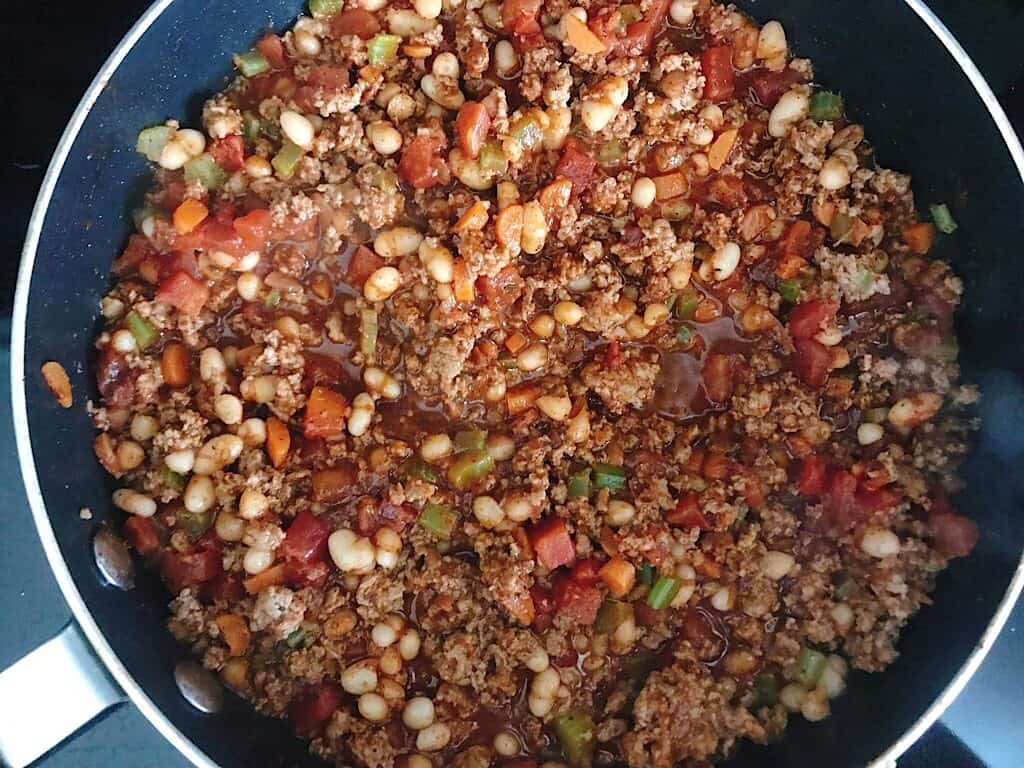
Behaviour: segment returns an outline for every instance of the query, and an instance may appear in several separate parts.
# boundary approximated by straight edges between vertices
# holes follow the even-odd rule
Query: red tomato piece
[[[595,622],[600,606],[603,601],[603,593],[597,586],[586,584],[576,580],[569,576],[563,576],[554,583],[552,590],[553,598],[559,613],[569,616],[574,621],[584,625],[590,625]]]
[[[558,518],[549,518],[535,524],[527,531],[529,540],[538,560],[549,570],[553,570],[561,566],[571,564],[575,559],[575,547],[563,521]]]
[[[401,177],[415,189],[428,189],[439,183],[440,159],[438,155],[439,149],[437,140],[427,136],[418,136],[405,146],[397,168]]]
[[[343,395],[326,387],[314,387],[308,398],[303,423],[304,436],[308,438],[333,437],[340,435],[345,430],[347,401]]]
[[[346,68],[330,66],[318,66],[311,69],[306,78],[307,83],[312,86],[321,89],[325,92],[334,92],[346,87],[351,83],[349,73]]]
[[[326,543],[331,531],[325,522],[309,511],[303,510],[298,513],[286,531],[285,538],[280,547],[280,553],[283,558],[290,563],[309,563],[325,559],[327,553]]]
[[[476,288],[483,298],[489,308],[495,311],[501,311],[512,305],[520,296],[523,290],[524,282],[517,268],[513,266],[504,267],[495,277],[482,276],[476,279]]]
[[[143,518],[136,516],[131,516],[125,522],[123,531],[129,545],[141,555],[145,556],[156,552],[160,547],[159,533],[155,522],[150,518]]]
[[[787,324],[790,334],[796,339],[811,339],[822,330],[823,324],[835,318],[838,310],[838,303],[832,302],[815,300],[796,305],[791,312]]]
[[[780,72],[765,70],[758,71],[752,78],[752,89],[759,103],[768,109],[774,107],[783,94],[799,83],[805,82],[803,75],[788,67]]]
[[[793,369],[799,378],[809,386],[817,388],[822,387],[826,382],[831,368],[832,358],[829,349],[814,339],[795,339],[794,344],[795,349],[792,361]]]
[[[624,360],[624,354],[621,348],[621,343],[617,340],[613,340],[606,346],[603,362],[603,366],[608,369],[615,369],[619,367]]]
[[[665,516],[666,523],[688,529],[695,528],[705,531],[713,530],[711,523],[703,513],[699,504],[699,495],[695,492],[691,491],[680,497],[675,508]]]
[[[369,276],[384,265],[384,260],[374,251],[364,246],[358,246],[351,256],[346,272],[346,282],[353,287],[361,288]]]
[[[250,251],[261,251],[268,240],[272,226],[270,212],[265,209],[255,209],[233,221],[233,228],[242,239]]]
[[[650,49],[656,36],[661,31],[672,0],[655,0],[648,9],[645,17],[628,25],[623,35],[619,36],[619,26],[621,22],[617,16],[609,13],[605,16],[606,22],[602,25],[600,19],[594,19],[597,23],[592,25],[596,34],[603,38],[610,49],[610,56],[634,56],[646,54]],[[614,26],[608,22],[614,21]]]
[[[826,518],[824,522],[831,528],[842,531],[847,529],[863,517],[863,509],[856,499],[857,480],[851,473],[841,470],[832,473],[827,490],[822,494],[821,501]]]
[[[192,277],[184,271],[177,271],[161,283],[156,293],[155,300],[174,306],[182,313],[189,316],[195,316],[200,313],[209,297],[209,289],[207,285]]]
[[[866,488],[862,481],[856,495],[857,503],[864,514],[871,514],[894,506],[900,501],[900,495],[894,491],[885,488],[879,489]]]
[[[928,519],[928,527],[933,539],[933,545],[938,553],[944,557],[952,558],[968,556],[976,545],[979,538],[979,531],[977,525],[973,520],[953,512],[940,511],[936,513],[934,506]]]
[[[186,554],[175,552],[166,552],[161,561],[161,575],[169,590],[176,595],[184,588],[198,585],[213,579],[222,573],[221,554],[217,549],[205,549],[197,552]]]
[[[541,0],[504,0],[501,5],[501,14],[504,27],[507,31],[518,35],[525,36],[541,30],[536,17],[541,7]]]
[[[466,155],[472,158],[477,158],[486,139],[491,123],[491,117],[484,105],[478,102],[469,101],[463,104],[459,111],[455,124],[455,129],[461,148]]]
[[[330,682],[323,682],[308,687],[291,701],[288,710],[289,718],[296,735],[305,738],[312,736],[322,724],[326,722],[330,717],[342,704],[344,697],[343,691],[337,684]]]
[[[369,39],[376,35],[381,29],[380,24],[374,14],[362,8],[350,8],[335,15],[330,21],[331,31],[334,36],[355,35],[365,40]]]
[[[241,578],[236,574],[228,574],[222,573],[208,581],[203,583],[200,588],[200,595],[204,603],[208,604],[217,603],[233,603],[245,597],[245,590]]]
[[[356,523],[357,532],[365,536],[371,536],[382,528],[389,528],[400,533],[413,521],[418,517],[418,512],[407,504],[395,505],[388,501],[378,501],[370,497],[364,497],[360,502],[357,510]]]
[[[573,197],[580,195],[589,187],[597,166],[597,161],[581,150],[582,145],[575,141],[567,140],[563,152],[555,169],[555,177],[561,176],[569,180],[573,186],[572,193]]]
[[[285,67],[285,50],[281,38],[274,34],[267,34],[256,43],[256,49],[270,64],[273,69],[281,69]]]
[[[599,572],[603,564],[598,558],[588,558],[588,559],[577,562],[572,569],[570,578],[582,584],[589,585],[596,585],[600,580]]]
[[[829,468],[827,462],[822,458],[813,454],[806,457],[801,464],[799,483],[799,490],[802,495],[815,497],[821,495],[826,490]]]
[[[238,171],[243,167],[245,150],[244,140],[242,136],[237,134],[232,134],[220,139],[215,140],[210,147],[210,152],[215,162],[223,169],[229,171]]]
[[[127,274],[135,270],[142,261],[156,255],[156,251],[147,238],[140,234],[132,234],[129,238],[128,243],[122,253],[115,261],[113,265],[113,272],[119,276]]]
[[[733,50],[731,46],[722,45],[711,47],[705,50],[701,56],[701,67],[705,77],[704,98],[716,103],[726,101],[733,98],[735,90],[735,74],[732,62]]]

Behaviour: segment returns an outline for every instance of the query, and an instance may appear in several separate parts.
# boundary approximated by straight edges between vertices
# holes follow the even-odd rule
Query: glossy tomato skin
[[[568,179],[573,185],[572,193],[573,197],[580,195],[589,188],[597,167],[597,161],[584,151],[581,144],[573,140],[567,140],[560,159],[555,170],[556,177],[562,177]]]
[[[191,553],[166,552],[161,560],[161,574],[170,592],[176,595],[184,588],[199,585],[215,578],[222,573],[221,554],[217,549],[204,549]]]
[[[799,481],[799,490],[801,494],[814,497],[819,496],[826,490],[828,474],[828,463],[822,458],[812,454],[804,459],[801,465]]]
[[[288,561],[299,563],[307,563],[317,560],[323,560],[327,553],[326,544],[330,531],[327,525],[317,516],[305,509],[297,514],[285,534],[285,538],[279,550],[281,557]]]
[[[584,625],[592,625],[596,620],[597,614],[603,599],[603,593],[598,587],[575,579],[569,574],[556,580],[552,590],[553,599],[559,612],[567,616],[574,621]]]
[[[733,50],[731,46],[722,45],[707,48],[701,55],[701,67],[705,78],[704,97],[713,102],[717,103],[732,99],[735,93],[735,74],[732,63]]]
[[[491,121],[491,117],[484,105],[478,102],[469,101],[463,104],[458,113],[455,124],[455,129],[461,149],[470,158],[477,158],[489,132]]]
[[[496,276],[482,276],[477,279],[476,286],[488,307],[497,312],[503,311],[513,304],[522,294],[524,282],[517,268],[513,266],[504,267]]]
[[[439,148],[437,140],[427,136],[418,136],[405,146],[398,167],[399,176],[415,189],[428,189],[440,183],[440,160],[438,156]]]
[[[790,314],[787,325],[791,335],[796,339],[810,339],[820,332],[825,323],[834,319],[838,310],[838,303],[814,300],[802,303],[794,307]]]
[[[189,316],[196,316],[201,312],[209,297],[209,287],[204,283],[194,278],[185,271],[177,271],[161,282],[156,294],[156,300],[174,306],[182,313]]]
[[[832,356],[829,349],[814,339],[798,339],[794,341],[794,353],[792,361],[793,368],[799,378],[810,387],[820,388],[826,383],[831,366]]]

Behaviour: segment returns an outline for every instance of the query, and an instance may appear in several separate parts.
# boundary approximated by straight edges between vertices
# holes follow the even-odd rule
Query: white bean
[[[414,628],[407,628],[399,640],[398,648],[401,658],[407,661],[411,661],[417,657],[419,653],[421,645],[421,639],[418,631]]]
[[[238,506],[239,514],[244,520],[254,520],[259,518],[266,514],[269,509],[269,499],[261,492],[252,488],[247,488],[241,495]]]
[[[492,496],[479,496],[473,499],[473,513],[477,520],[486,528],[494,528],[501,524],[505,518],[505,514],[498,502]]]
[[[347,427],[349,434],[357,437],[363,435],[368,430],[375,412],[375,407],[373,399],[369,394],[363,392],[356,395],[352,402],[352,408],[347,423]]]
[[[770,135],[776,138],[783,138],[794,125],[802,120],[807,116],[809,108],[809,98],[805,89],[797,87],[784,94],[770,113],[768,128]]]
[[[791,555],[787,553],[778,551],[768,551],[762,559],[761,566],[762,571],[771,579],[777,581],[786,576],[795,564],[795,558]]]
[[[443,723],[435,723],[418,732],[416,740],[416,748],[421,751],[426,752],[435,752],[440,750],[447,746],[451,737],[450,727]]]
[[[164,462],[169,470],[178,474],[185,475],[192,471],[195,460],[195,451],[191,449],[183,449],[166,454]]]
[[[602,131],[612,120],[618,112],[618,107],[609,101],[602,99],[587,99],[582,102],[580,109],[580,117],[586,127],[592,132],[596,133]]]
[[[864,422],[857,428],[857,437],[859,445],[867,446],[879,441],[884,437],[884,428],[878,424]]]
[[[210,475],[225,468],[238,458],[244,446],[243,442],[237,435],[225,434],[208,440],[197,453],[193,467],[193,472],[198,475]]]
[[[153,439],[159,430],[159,422],[154,418],[150,416],[142,414],[138,414],[133,419],[131,423],[130,430],[131,436],[138,441],[143,442]]]
[[[280,123],[282,131],[288,139],[301,148],[308,150],[312,145],[315,135],[313,124],[304,116],[292,110],[284,110],[280,116]]]
[[[363,287],[363,294],[368,301],[377,302],[386,300],[401,287],[401,274],[395,267],[385,266],[379,268],[367,277]]]
[[[771,59],[786,55],[788,51],[788,44],[784,28],[779,21],[769,21],[761,28],[758,39],[756,54],[757,59]]]
[[[357,536],[353,531],[346,529],[340,529],[331,534],[328,539],[328,548],[331,558],[337,567],[344,572],[356,573],[369,571],[373,568],[375,561],[375,551],[373,545],[368,538]]]
[[[199,369],[201,378],[206,382],[211,383],[219,381],[226,375],[227,369],[223,355],[216,347],[208,347],[203,349],[200,354]]]
[[[243,569],[248,573],[252,575],[261,573],[271,566],[274,559],[273,553],[266,549],[258,547],[251,547],[247,550],[243,560]]]
[[[402,715],[403,722],[408,728],[418,731],[428,727],[434,723],[435,715],[435,708],[432,700],[424,696],[417,696],[409,700],[404,707]]]
[[[415,253],[423,240],[422,234],[416,229],[406,226],[398,226],[380,232],[374,240],[373,250],[383,258],[387,260],[397,259]]]
[[[346,668],[341,674],[341,684],[343,689],[350,694],[359,696],[374,690],[377,686],[378,680],[377,672],[367,664],[357,663]]]
[[[380,694],[369,692],[360,696],[357,706],[360,713],[365,719],[374,722],[383,722],[388,716],[388,706],[386,701]]]
[[[498,74],[502,76],[508,76],[518,69],[519,65],[519,58],[515,48],[508,40],[501,39],[495,44],[494,51],[494,55],[495,67]]]
[[[386,399],[398,399],[401,395],[401,385],[391,374],[376,366],[369,366],[364,369],[363,376],[364,384],[371,393],[376,394]]]
[[[151,517],[157,512],[157,503],[149,497],[131,489],[123,488],[115,490],[112,496],[113,503],[120,509],[132,515],[145,518]]]
[[[640,177],[634,181],[631,193],[631,201],[634,206],[638,208],[645,209],[654,203],[656,196],[656,186],[651,178],[645,177]]]
[[[131,440],[123,440],[117,444],[116,454],[117,462],[123,470],[130,471],[138,467],[145,460],[145,454],[141,445]]]
[[[837,191],[846,187],[850,184],[851,178],[849,170],[846,164],[840,158],[832,157],[825,161],[819,174],[819,182],[824,189],[831,191]]]
[[[402,147],[402,134],[389,123],[384,121],[374,121],[367,125],[365,131],[368,138],[376,151],[385,156],[395,154]]]
[[[453,446],[452,441],[448,435],[443,433],[439,433],[426,437],[420,447],[420,455],[423,460],[432,463],[436,463],[450,454]]]
[[[711,264],[715,281],[723,281],[729,278],[735,271],[739,264],[741,256],[741,251],[739,246],[735,243],[729,242],[714,252],[711,258]]]
[[[868,528],[864,533],[861,540],[860,547],[865,554],[878,559],[882,559],[899,554],[901,550],[901,544],[898,536],[890,530],[878,528]]]
[[[217,416],[224,424],[231,425],[238,424],[242,421],[243,411],[243,407],[239,398],[232,394],[224,393],[216,397],[214,403],[214,411]]]
[[[258,447],[264,444],[266,440],[266,426],[263,420],[254,417],[246,420],[240,425],[237,433],[245,445],[251,447]]]
[[[194,513],[203,513],[212,507],[215,501],[215,493],[212,480],[208,476],[200,475],[195,475],[190,480],[185,489],[183,496],[183,502],[187,511]]]
[[[566,396],[559,396],[545,395],[537,398],[535,403],[539,410],[552,420],[559,422],[563,421],[568,417],[572,407],[571,399]]]
[[[245,522],[238,517],[226,510],[222,510],[218,515],[215,522],[215,532],[220,539],[230,542],[237,542],[242,540],[245,530]]]

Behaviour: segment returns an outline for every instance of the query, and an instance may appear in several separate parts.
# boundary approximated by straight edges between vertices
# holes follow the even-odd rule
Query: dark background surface
[[[70,617],[42,554],[23,494],[12,439],[7,369],[10,309],[18,260],[28,216],[51,153],[78,100],[106,56],[149,2],[138,0],[45,3],[6,0],[0,20],[0,47],[7,61],[0,71],[0,102],[5,113],[0,123],[0,351],[0,473],[0,634],[0,669],[59,630]],[[900,763],[901,767],[941,766],[948,768],[988,765],[999,768],[1024,766],[1024,730],[1020,726],[1020,675],[1024,667],[1023,611],[1018,608],[982,669],[943,719]],[[1024,2],[934,0],[930,3],[967,48],[990,82],[1020,131],[1024,131],[1024,58],[1018,45],[1024,31]],[[178,766],[186,763],[132,707],[124,706],[38,763],[46,768],[109,766]],[[768,0],[759,0],[757,4],[770,9]],[[840,19],[836,34],[844,34]]]

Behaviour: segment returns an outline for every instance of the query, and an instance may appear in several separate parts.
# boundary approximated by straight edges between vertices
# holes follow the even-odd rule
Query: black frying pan
[[[25,483],[45,550],[78,624],[0,677],[0,756],[20,767],[126,694],[162,733],[197,766],[262,766],[315,764],[284,724],[259,717],[243,701],[192,694],[194,701],[217,714],[202,714],[182,697],[173,670],[188,654],[164,630],[167,594],[155,578],[139,573],[130,592],[111,587],[96,566],[93,539],[110,518],[110,479],[93,459],[91,423],[81,404],[96,393],[89,367],[99,299],[108,287],[110,262],[129,232],[128,213],[150,179],[143,160],[132,148],[138,127],[176,116],[196,118],[204,95],[226,84],[228,52],[246,48],[263,28],[288,26],[300,10],[298,0],[160,0],[142,18],[109,59],[74,115],[45,178],[25,245],[14,315],[11,367],[15,425]],[[854,119],[864,123],[884,165],[911,172],[921,201],[950,201],[961,227],[940,246],[967,283],[966,302],[957,319],[965,377],[983,385],[980,442],[964,469],[969,486],[957,503],[980,524],[982,538],[972,558],[957,560],[939,580],[936,605],[921,612],[903,635],[900,660],[882,675],[852,674],[847,694],[833,703],[833,717],[816,725],[796,719],[782,743],[766,748],[744,746],[732,766],[891,764],[941,713],[980,663],[1024,584],[1024,481],[1018,469],[1024,453],[1024,272],[1019,261],[1024,235],[1024,152],[981,75],[949,33],[920,0],[752,0],[738,4],[760,20],[781,19],[798,55],[813,57],[820,82],[845,94]],[[62,360],[71,375],[77,408],[60,410],[37,372],[48,359]],[[30,700],[30,687],[60,693]],[[106,563],[107,576],[122,581],[125,573]],[[91,521],[79,519],[81,506],[93,510]]]

